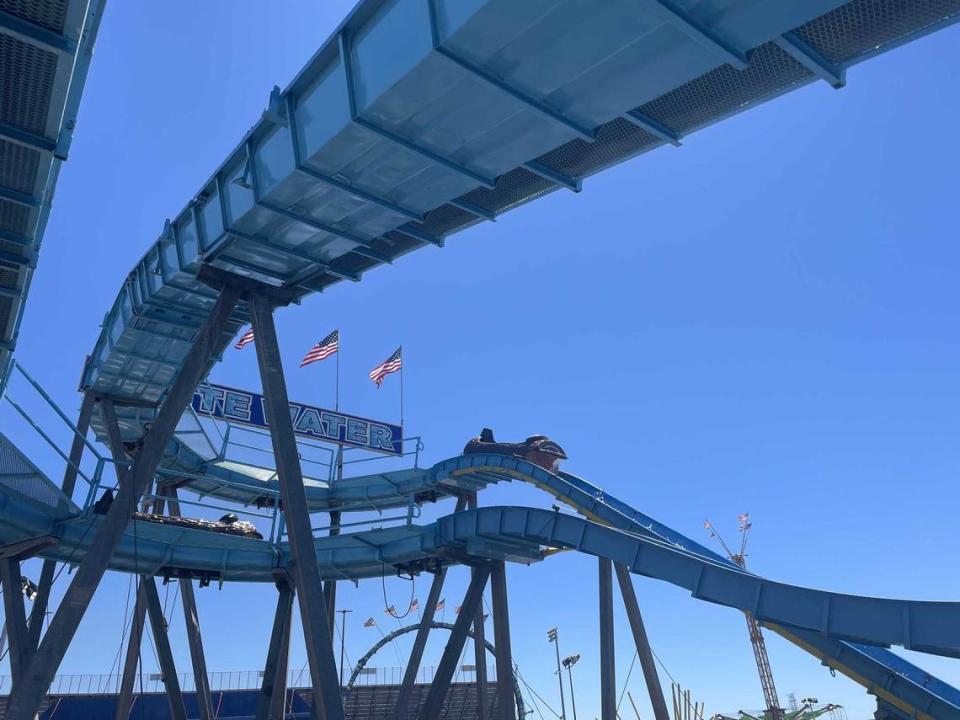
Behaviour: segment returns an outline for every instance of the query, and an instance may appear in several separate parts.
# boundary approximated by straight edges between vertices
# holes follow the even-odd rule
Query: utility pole
[[[567,668],[570,688],[573,720],[577,720],[574,689],[572,677],[572,668],[580,658],[580,654],[574,654],[563,659],[563,666]]]
[[[561,706],[561,720],[566,720],[564,693],[563,686],[561,668],[561,663],[559,649],[557,628],[553,628],[548,631],[548,641],[555,645],[557,666],[557,673],[560,692]]]
[[[785,714],[779,703],[769,659],[760,625],[754,616],[750,612],[745,612],[749,635],[767,708],[767,717],[771,720],[784,720]],[[704,526],[710,533],[712,537],[716,538],[731,561],[741,568],[746,569],[745,560],[747,539],[752,525],[749,520],[749,513],[743,513],[738,517],[741,540],[739,551],[734,553],[724,541],[710,521],[706,519]]]
[[[342,609],[338,611],[342,615],[341,624],[341,638],[339,680],[341,688],[343,687],[343,673],[344,667],[343,667],[345,651],[345,617],[347,613],[352,612],[352,610]]]

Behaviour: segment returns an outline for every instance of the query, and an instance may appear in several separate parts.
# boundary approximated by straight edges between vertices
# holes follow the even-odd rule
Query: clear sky
[[[580,196],[561,191],[382,269],[277,314],[291,397],[321,404],[333,402],[333,364],[296,369],[304,350],[335,327],[342,331],[342,407],[359,415],[396,420],[399,400],[395,376],[378,392],[365,374],[402,342],[405,353],[406,426],[424,438],[428,463],[454,455],[485,424],[506,440],[546,432],[568,449],[567,468],[698,540],[707,541],[701,523],[708,516],[733,540],[737,514],[749,510],[754,523],[748,562],[752,570],[778,580],[846,592],[921,599],[958,599],[956,485],[960,464],[960,339],[960,235],[957,224],[960,105],[960,29],[955,27],[852,69],[846,90],[818,83],[687,138],[683,148],[662,148],[586,181]],[[350,2],[111,2],[103,23],[69,162],[64,166],[20,340],[18,357],[72,413],[81,364],[128,270],[261,114],[273,84],[285,85],[349,9]],[[508,571],[515,658],[528,681],[557,705],[547,629],[559,625],[562,651],[584,656],[574,673],[580,717],[598,715],[596,560],[567,554]],[[676,588],[637,578],[636,585],[654,648],[671,673],[714,713],[763,704],[743,619],[737,612],[697,602]],[[273,607],[272,588],[231,586],[198,592],[210,670],[256,669],[262,665]],[[775,636],[769,651],[782,701],[791,692],[844,704],[851,718],[866,718],[873,703],[863,690]],[[119,647],[127,577],[111,575],[95,599],[62,668],[64,672],[108,672]],[[383,614],[384,596],[402,608],[411,597],[409,583],[388,579],[341,590],[347,617],[347,654],[355,660],[380,636],[360,623],[373,615],[385,630],[398,624]],[[241,387],[258,387],[254,351],[230,352],[212,379]],[[529,489],[507,486],[488,490],[481,503],[550,506],[550,498]],[[633,655],[624,617],[617,607],[618,691]],[[960,683],[958,663],[910,655],[949,683]],[[445,593],[449,607],[460,602],[468,573],[454,569]],[[179,668],[190,671],[180,615],[173,624]],[[627,685],[638,701],[646,695],[636,668]],[[3,431],[26,437],[3,409]],[[303,665],[303,644],[295,642],[290,666]],[[398,664],[389,649],[371,664]],[[419,579],[413,591],[424,602],[428,581]],[[439,660],[440,645],[433,644],[425,664]]]

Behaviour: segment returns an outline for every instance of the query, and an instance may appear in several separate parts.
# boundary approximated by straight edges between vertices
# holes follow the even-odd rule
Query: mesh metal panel
[[[617,162],[646,148],[653,147],[661,142],[657,137],[621,118],[617,118],[600,127],[595,141],[591,143],[577,138],[538,158],[539,162],[564,174],[574,177],[581,177],[612,163]]]
[[[886,45],[904,36],[914,33],[960,13],[960,0],[855,0],[819,17],[795,30],[795,34],[833,63],[839,64]]]
[[[5,200],[0,199],[0,229],[21,234],[27,234],[27,227],[29,220],[29,209],[22,205]]]
[[[478,206],[488,211],[501,212],[527,200],[532,199],[555,189],[555,184],[541,177],[522,168],[517,168],[497,178],[495,189],[479,188],[461,197],[466,201]]]
[[[42,135],[46,125],[51,90],[57,64],[57,55],[6,35],[0,34],[0,121]]]
[[[28,194],[33,194],[40,156],[37,150],[0,139],[0,185]]]
[[[0,265],[0,287],[11,289],[16,288],[19,276],[19,272],[18,269],[10,267],[5,263]]]
[[[0,9],[12,15],[58,33],[63,33],[68,4],[68,0],[0,0]]]
[[[422,224],[414,223],[408,224],[415,226],[432,235],[443,236],[475,221],[475,216],[452,205],[447,204],[428,212]]]
[[[23,245],[8,240],[0,239],[0,251],[1,251],[10,255],[20,257],[25,257],[24,253],[26,249]],[[8,267],[10,263],[2,263]]]
[[[723,65],[641,106],[638,110],[665,126],[681,133],[685,133],[737,110],[772,93],[784,90],[797,83],[808,80],[812,75],[808,70],[772,43],[768,43],[759,47],[749,55],[749,64],[746,69],[738,70],[729,65]]]
[[[60,490],[27,460],[24,456],[6,437],[0,434],[0,492],[17,494],[55,509],[64,509],[69,503]]]

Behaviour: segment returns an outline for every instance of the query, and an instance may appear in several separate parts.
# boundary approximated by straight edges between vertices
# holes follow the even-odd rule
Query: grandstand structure
[[[254,716],[284,716],[292,608],[298,604],[308,659],[311,713],[324,717],[443,718],[463,696],[460,712],[507,720],[518,716],[510,634],[507,566],[538,561],[563,562],[561,550],[590,554],[598,561],[601,718],[616,718],[613,603],[615,577],[657,720],[669,717],[631,578],[637,574],[685,588],[694,598],[742,611],[874,694],[885,711],[904,718],[960,718],[960,692],[890,651],[895,646],[950,657],[960,657],[960,603],[872,598],[810,589],[763,579],[530,451],[493,444],[422,468],[418,440],[403,437],[403,429],[289,402],[273,311],[394,261],[421,247],[443,247],[446,237],[558,190],[579,193],[588,177],[814,81],[842,88],[848,67],[960,20],[960,0],[702,0],[611,0],[600,5],[564,0],[362,0],[286,88],[275,87],[258,122],[171,219],[122,283],[82,373],[80,416],[68,417],[16,362],[9,366],[49,401],[73,434],[62,477],[53,481],[11,440],[0,434],[0,564],[13,684],[5,712],[9,720],[30,720],[47,702],[51,683],[106,571],[138,576],[137,603],[115,711],[123,718],[131,711],[139,643],[148,621],[159,656],[167,718],[216,718],[193,587],[216,581],[275,585],[277,605]],[[401,684],[394,688],[342,690],[331,633],[337,583],[397,574],[430,576],[431,589]],[[42,13],[55,6],[97,23],[102,6],[66,0],[0,0],[2,32],[19,42],[92,43],[93,32],[70,37],[66,25],[40,32]],[[466,566],[472,578],[431,684],[416,683],[446,573]],[[262,395],[205,383],[227,345],[248,322],[254,331]],[[483,641],[481,598],[489,585],[497,683],[479,677],[473,692],[454,689],[453,676],[471,629]],[[178,675],[157,590],[158,580],[179,582],[196,689],[189,709]],[[341,475],[342,453],[308,471],[302,459],[312,450],[304,434],[335,448],[350,445],[410,461],[404,469]],[[206,432],[208,422],[254,422],[254,406],[271,441],[269,468],[252,463]],[[480,504],[486,486],[528,483],[574,511]],[[226,523],[198,522],[186,508],[221,508],[225,503],[251,518],[256,531],[239,534]],[[19,562],[35,555],[45,560],[29,620],[21,596]],[[57,564],[76,566],[45,633],[42,624]],[[397,511],[390,525],[352,524],[350,513]],[[419,522],[418,507],[438,502],[447,512],[431,523]],[[36,77],[17,69],[2,88],[29,89]],[[41,139],[8,130],[17,148]],[[17,306],[21,309],[28,273],[18,277]],[[36,186],[32,213],[46,212]],[[23,423],[49,436],[23,411]]]

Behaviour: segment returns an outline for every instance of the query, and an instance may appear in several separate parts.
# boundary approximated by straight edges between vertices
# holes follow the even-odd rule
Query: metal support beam
[[[523,168],[531,172],[566,188],[576,193],[580,192],[582,188],[581,181],[561,173],[537,161],[530,161],[522,165]]]
[[[21,681],[30,652],[27,644],[28,638],[19,560],[9,557],[0,560],[0,581],[2,587],[5,622],[9,646],[9,660],[13,685],[15,687]]]
[[[35,208],[41,205],[40,199],[31,195],[5,187],[0,187],[0,199],[4,199],[19,204]]]
[[[484,609],[481,594],[481,600],[474,615],[473,628],[473,635],[475,666],[475,674],[478,714],[480,718],[488,718],[488,683],[485,644],[485,634]],[[466,497],[467,509],[474,509],[478,507],[477,492],[471,492]],[[475,577],[480,570],[474,566],[471,570],[471,576]]]
[[[748,64],[746,53],[732,46],[710,29],[706,27],[686,11],[678,7],[669,0],[646,0],[646,4],[698,44],[725,62],[738,69],[745,69]]]
[[[636,110],[632,110],[625,113],[622,117],[636,126],[659,138],[664,141],[676,146],[680,146],[682,135],[670,129],[646,115]]]
[[[252,292],[248,299],[256,342],[257,356],[267,413],[271,420],[270,429],[291,555],[291,564],[311,673],[314,702],[325,720],[343,720],[343,707],[321,581],[292,421],[289,412],[289,402],[273,318],[273,307],[270,301]]]
[[[481,602],[484,588],[490,573],[489,566],[483,565],[478,568],[472,578],[449,639],[445,648],[419,716],[421,720],[435,720],[439,715],[467,637],[470,625]]]
[[[156,585],[156,580],[152,577],[143,577],[140,582],[144,592],[144,596],[160,667],[162,679],[168,698],[172,720],[187,720],[183,698],[169,641],[166,622]]]
[[[496,222],[497,216],[495,212],[488,210],[461,198],[455,198],[448,201],[448,204],[475,216],[479,218],[493,222]]]
[[[514,681],[505,566],[503,560],[492,564],[490,581],[491,587],[495,653],[497,673],[497,720],[516,720],[516,706],[514,700]]]
[[[332,640],[335,634],[336,592],[336,580],[331,579],[324,582],[324,600],[328,615],[328,622],[330,635]],[[332,511],[329,513],[330,519],[330,526],[328,535],[332,537],[340,535],[341,511]],[[342,677],[342,668],[340,672],[340,677]],[[340,470],[342,473],[342,466]]]
[[[255,716],[256,720],[282,720],[286,689],[286,662],[289,634],[293,602],[293,590],[285,578],[277,581],[278,597],[272,632],[263,674],[263,679]]]
[[[772,40],[778,47],[820,78],[831,85],[835,89],[843,88],[846,84],[845,69],[834,65],[813,48],[793,33],[788,32]]]
[[[193,579],[182,576],[179,580],[181,600],[195,683],[195,692],[201,720],[215,720],[209,681],[193,584]],[[172,516],[181,516],[176,486],[170,486],[162,493],[167,496],[168,514]]]
[[[33,45],[49,50],[72,55],[77,51],[77,41],[20,18],[4,10],[0,10],[0,27],[8,33]]]
[[[85,446],[84,440],[88,431],[94,403],[92,394],[84,393],[69,454],[61,489],[65,496],[72,497],[75,488],[78,469],[82,460]],[[39,644],[43,624],[49,604],[49,598],[56,567],[56,561],[44,559],[38,584],[38,593],[31,610],[28,641],[32,653]]]
[[[338,41],[341,63],[344,71],[351,118],[354,123],[392,143],[404,148],[483,186],[492,190],[495,186],[495,179],[487,178],[455,162],[381,127],[371,123],[359,116],[354,85],[350,44],[346,32],[342,30],[338,35]]]
[[[51,152],[56,148],[56,142],[38,134],[26,131],[6,123],[0,122],[0,137],[37,150]]]
[[[392,712],[392,720],[404,720],[412,691],[420,666],[431,626],[435,616],[436,606],[439,601],[447,570],[446,568],[441,568],[432,581],[428,596],[406,668],[396,703]]]
[[[386,199],[315,170],[300,163],[296,168],[301,172],[322,183],[362,200],[403,216],[411,220],[423,221],[423,214],[411,209],[403,207]],[[290,134],[295,137],[294,133]]]
[[[433,48],[439,54],[468,73],[476,79],[521,103],[529,110],[575,134],[578,138],[591,142],[596,139],[596,132],[594,128],[583,125],[567,117],[557,110],[518,89],[511,86],[487,70],[472,63],[439,44]]]
[[[137,583],[136,600],[129,635],[125,659],[115,711],[115,720],[127,720],[131,712],[137,672],[140,656],[142,640],[146,614],[146,601],[142,585],[142,581],[139,577]]]
[[[612,575],[612,564],[609,559],[599,558],[599,606],[600,646],[601,720],[617,720],[616,703],[617,705],[616,690],[614,631]]]
[[[219,344],[222,332],[239,298],[239,292],[227,286],[222,290],[208,319],[198,333],[183,366],[147,434],[133,466],[125,473],[126,477],[84,556],[43,640],[28,666],[24,680],[10,696],[6,720],[31,720],[37,712],[44,694],[49,687],[106,569],[114,550],[124,534],[137,503],[152,479],[167,444]]]
[[[628,568],[624,564],[616,563],[615,568],[618,581],[628,618],[634,638],[636,648],[650,698],[655,720],[671,720],[644,625]]]

